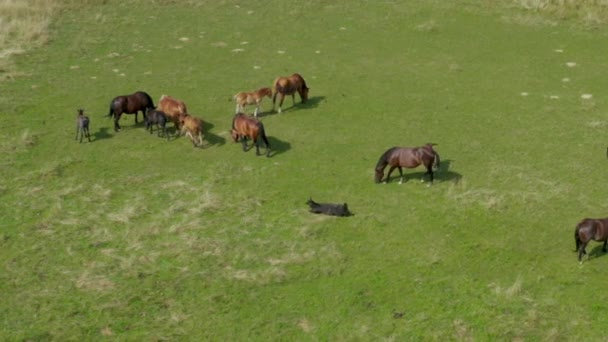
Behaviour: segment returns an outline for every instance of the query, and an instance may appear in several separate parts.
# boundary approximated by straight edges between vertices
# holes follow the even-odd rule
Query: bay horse
[[[607,252],[608,232],[608,218],[598,219],[585,218],[580,222],[577,225],[575,229],[574,236],[576,247],[576,251],[578,251],[578,259],[582,264],[582,258],[585,253],[586,255],[586,246],[591,240],[603,242],[602,252]]]
[[[139,111],[142,111],[145,120],[147,109],[154,109],[155,107],[152,98],[146,92],[138,91],[133,94],[115,97],[111,102],[108,116],[110,117],[114,116],[114,128],[116,132],[122,130],[119,124],[119,120],[122,114],[135,114],[135,123],[137,124],[138,120],[137,117]]]
[[[380,183],[384,175],[384,170],[388,164],[390,167],[386,178],[384,182],[388,183],[392,172],[396,168],[398,169],[401,177],[399,184],[402,184],[404,177],[402,167],[413,168],[423,165],[428,171],[424,174],[429,174],[431,185],[434,179],[433,170],[438,170],[440,163],[440,159],[439,155],[433,148],[436,144],[429,143],[419,147],[393,147],[384,152],[379,159],[375,168],[375,182]]]
[[[273,98],[273,111],[274,111],[276,99],[277,95],[280,94],[280,99],[278,113],[282,113],[282,105],[286,94],[292,96],[292,104],[295,105],[295,92],[297,91],[303,104],[308,100],[308,95],[309,89],[307,86],[305,81],[301,75],[297,73],[295,73],[288,77],[280,77],[276,78],[273,84],[274,91]]]
[[[231,133],[232,139],[236,142],[241,141],[244,153],[248,150],[246,141],[249,137],[252,141],[251,149],[255,144],[256,148],[256,155],[260,155],[259,151],[260,139],[263,140],[266,146],[266,156],[270,158],[270,145],[266,136],[263,123],[254,118],[248,116],[242,113],[237,113],[233,119]]]
[[[157,135],[161,137],[161,131],[166,137],[169,141],[169,136],[167,132],[166,127],[167,118],[165,113],[159,110],[153,109],[148,109],[146,117],[144,119],[145,125],[151,135],[153,132],[153,127],[156,126],[157,128]]]
[[[171,120],[174,124],[175,131],[177,135],[180,128],[180,117],[188,113],[186,105],[183,101],[168,95],[162,95],[159,101],[158,105],[158,109],[164,112],[168,120]]]
[[[76,138],[74,139],[78,140],[79,135],[80,137],[80,143],[82,143],[83,137],[86,136],[89,142],[91,141],[90,136],[89,129],[89,125],[90,121],[88,116],[84,115],[84,110],[82,109],[78,109],[77,111],[76,128]]]
[[[268,87],[264,87],[252,92],[240,92],[233,96],[236,103],[236,114],[243,112],[246,105],[251,105],[255,104],[256,108],[254,112],[254,116],[257,117],[259,110],[261,102],[265,96],[270,99],[272,96],[272,89]]]

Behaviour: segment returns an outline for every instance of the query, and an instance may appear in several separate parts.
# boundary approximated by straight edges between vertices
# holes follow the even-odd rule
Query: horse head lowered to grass
[[[279,106],[278,113],[282,113],[282,106],[284,99],[286,95],[292,95],[292,104],[295,104],[295,94],[297,91],[303,104],[308,100],[308,95],[309,89],[307,86],[305,81],[301,75],[296,73],[288,77],[279,77],[274,81],[273,86],[274,90],[273,101],[273,112],[275,107],[276,97],[280,94]]]
[[[438,154],[433,148],[436,144],[429,143],[425,145],[417,147],[393,147],[387,150],[382,154],[377,163],[375,169],[375,183],[381,183],[384,175],[384,169],[388,166],[390,166],[387,176],[384,182],[387,183],[390,181],[390,176],[394,169],[398,168],[401,178],[399,184],[404,181],[404,177],[402,168],[415,168],[422,164],[425,167],[430,178],[431,185],[434,179],[433,171],[439,169],[440,159]]]

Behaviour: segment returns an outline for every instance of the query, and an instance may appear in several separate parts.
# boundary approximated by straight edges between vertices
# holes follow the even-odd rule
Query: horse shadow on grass
[[[587,253],[587,259],[589,259],[589,260],[598,258],[603,257],[607,255],[607,253],[602,250],[603,244],[603,243],[595,245],[589,252],[589,247],[587,247],[588,252]]]
[[[108,127],[103,127],[91,135],[93,139],[91,140],[94,141],[101,140],[110,138],[114,135],[110,134],[110,128]]]
[[[301,101],[294,104],[286,108],[283,106],[282,113],[295,111],[314,108],[318,107],[320,103],[325,101],[325,96],[316,96],[314,97],[310,97],[307,102],[303,103]],[[278,107],[276,108],[272,109],[258,113],[258,117],[274,115],[278,114]],[[291,101],[286,98],[284,105],[285,106],[287,101]]]
[[[439,168],[437,171],[434,171],[434,180],[442,182],[452,182],[458,184],[462,177],[462,175],[456,172],[450,171],[451,164],[453,160],[446,159],[448,160],[441,160]],[[428,181],[429,177],[426,173],[426,171],[421,171],[407,172],[408,169],[404,168],[403,170],[405,182],[412,180],[421,180]],[[391,180],[395,180],[400,178],[398,170],[394,170],[391,176]]]
[[[291,149],[291,144],[288,142],[283,141],[275,137],[269,136],[267,136],[269,143],[271,147],[271,151],[269,157],[273,157],[276,155],[281,154]]]
[[[224,145],[226,143],[226,139],[222,137],[211,132],[213,128],[215,125],[209,122],[205,121],[203,123],[204,139],[205,143],[206,141],[206,145],[204,142],[204,147],[208,147],[217,145],[218,146]]]

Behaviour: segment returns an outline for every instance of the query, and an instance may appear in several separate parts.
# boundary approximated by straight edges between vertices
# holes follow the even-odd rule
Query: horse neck
[[[379,159],[376,165],[375,169],[380,171],[384,170],[389,163],[389,160],[391,156],[396,149],[397,148],[392,148],[388,150],[379,158]]]

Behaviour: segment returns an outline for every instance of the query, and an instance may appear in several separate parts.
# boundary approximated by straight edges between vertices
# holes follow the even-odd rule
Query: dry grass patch
[[[29,49],[41,46],[48,42],[49,36],[48,28],[53,17],[59,7],[59,1],[47,0],[0,0],[0,45],[2,48],[0,51],[0,81],[13,78],[17,75],[12,63],[12,58],[16,55],[23,53]]]

